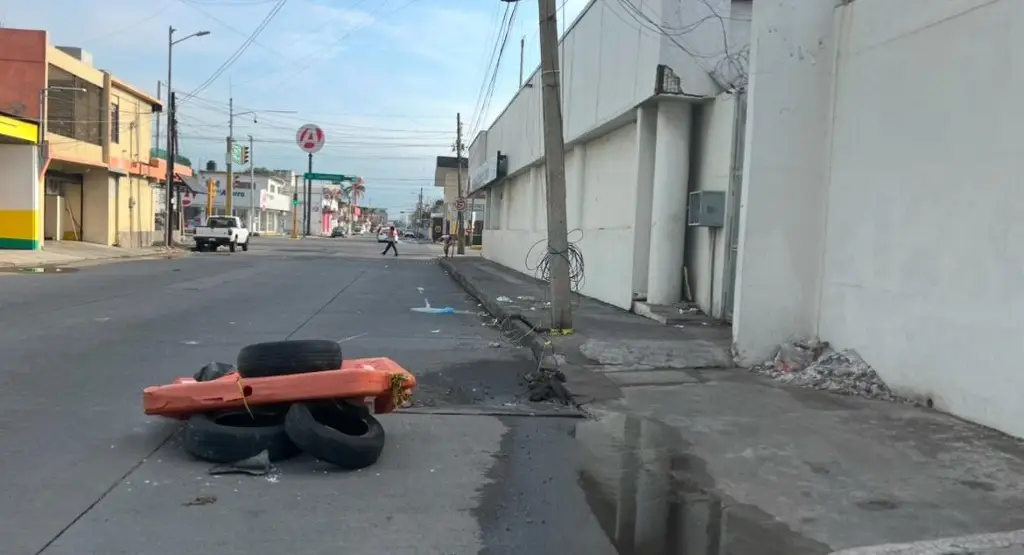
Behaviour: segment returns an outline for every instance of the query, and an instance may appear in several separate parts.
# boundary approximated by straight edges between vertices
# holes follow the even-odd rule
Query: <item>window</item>
[[[97,145],[102,145],[103,127],[106,111],[103,105],[101,88],[55,66],[50,65],[47,96],[47,123],[49,131],[63,136]]]
[[[110,139],[112,143],[119,144],[120,142],[120,132],[119,104],[111,104],[110,131]]]

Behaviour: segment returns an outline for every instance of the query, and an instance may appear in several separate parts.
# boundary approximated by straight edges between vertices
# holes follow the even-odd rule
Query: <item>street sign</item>
[[[346,181],[356,181],[359,177],[340,174],[316,173],[304,173],[303,178],[308,180],[321,181],[329,181],[333,183],[338,183]]]
[[[233,163],[240,164],[244,163],[243,156],[243,147],[240,143],[234,142],[232,146],[231,158]]]
[[[456,199],[455,204],[456,211],[461,212],[465,211],[467,207],[467,202],[465,198],[461,197]]]
[[[310,154],[318,152],[324,147],[325,137],[323,130],[318,126],[314,124],[306,124],[299,128],[296,137],[296,141],[301,150]]]

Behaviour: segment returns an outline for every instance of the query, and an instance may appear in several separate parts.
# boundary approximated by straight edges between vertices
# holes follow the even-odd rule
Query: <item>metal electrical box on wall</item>
[[[687,212],[687,225],[693,227],[709,227],[718,228],[724,226],[725,206],[725,191],[694,191],[689,193]]]

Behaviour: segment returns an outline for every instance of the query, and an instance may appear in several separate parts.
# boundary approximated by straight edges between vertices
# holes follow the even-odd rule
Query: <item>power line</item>
[[[519,5],[517,1],[513,6],[511,10],[506,28],[498,49],[498,53],[488,87],[484,102],[476,116],[471,127],[471,132],[470,136],[475,136],[482,126],[489,110],[491,100],[492,100],[502,57],[512,28]]]
[[[346,32],[326,47],[323,55],[312,59],[307,63],[286,73],[283,77],[272,84],[272,86],[283,83],[286,79],[294,77],[304,72],[315,64],[325,61],[335,52],[338,46],[356,32],[366,27],[370,23],[364,22]],[[393,15],[409,7],[419,0],[408,0],[405,4],[385,14],[385,17]],[[388,0],[384,0],[376,9],[369,14],[368,18],[373,18],[388,2]],[[253,81],[262,76],[256,76],[244,82],[248,83]],[[355,6],[361,5],[365,0],[360,0]]]
[[[214,74],[194,90],[186,95],[183,100],[186,100],[201,92],[211,85],[218,77],[236,61],[237,61],[270,22],[284,6],[288,0],[279,0],[268,14],[237,50],[214,72]]]
[[[196,5],[202,3],[195,0],[178,0],[183,4],[189,7],[231,31],[243,37],[249,38],[249,34],[244,32],[216,17],[207,11]],[[290,62],[295,63],[295,61],[281,53],[254,40],[251,43],[271,53],[279,56]],[[241,4],[237,3],[216,4],[211,5],[253,5],[261,3],[268,3],[278,0],[260,0],[257,2],[253,2]]]

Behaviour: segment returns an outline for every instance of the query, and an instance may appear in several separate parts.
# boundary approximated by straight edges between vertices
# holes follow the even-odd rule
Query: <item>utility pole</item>
[[[420,231],[423,227],[424,214],[423,193],[423,189],[421,186],[419,193],[417,208],[417,212],[416,225],[417,227],[415,231]]]
[[[555,0],[538,0],[539,11],[541,72],[545,162],[547,191],[547,226],[552,308],[551,329],[572,330],[567,230],[564,138],[562,124],[559,65],[557,11]]]
[[[519,83],[520,89],[523,85],[524,56],[525,44],[525,36],[522,36],[520,43],[520,53],[519,76]]]
[[[457,112],[457,134],[455,148],[456,153],[457,177],[457,199],[463,198],[463,191],[462,152],[464,147],[462,139],[462,129],[461,114]],[[458,210],[457,217],[457,254],[461,255],[465,254],[464,210]]]
[[[253,155],[253,139],[252,135],[248,135],[249,143],[249,172],[250,176],[249,197],[250,201],[249,214],[249,229],[250,233],[256,231],[254,228],[254,219],[253,214],[255,210],[255,200],[256,190]]]
[[[225,203],[226,215],[233,216],[233,149],[233,119],[234,115],[233,108],[233,97],[229,99],[229,133],[226,143],[226,198]]]
[[[161,112],[157,112],[154,114],[155,118],[155,135],[154,148],[159,149],[160,143]],[[162,82],[158,79],[157,96],[157,100],[161,100],[161,90]]]
[[[299,239],[299,201],[297,179],[293,176],[291,185],[293,190],[292,197],[292,228],[291,239]]]

